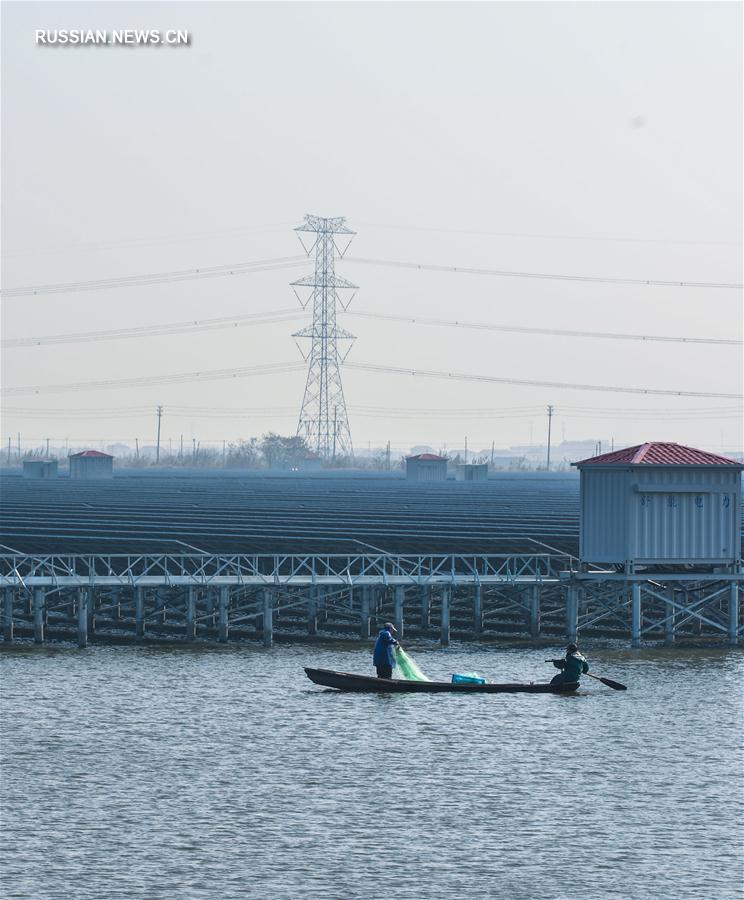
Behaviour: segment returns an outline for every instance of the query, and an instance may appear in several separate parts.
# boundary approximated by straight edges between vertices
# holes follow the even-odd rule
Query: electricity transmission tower
[[[293,338],[311,338],[311,348],[308,356],[302,355],[308,364],[306,385],[296,435],[303,437],[311,449],[324,459],[330,460],[338,456],[353,456],[353,449],[340,372],[340,366],[348,353],[340,354],[339,341],[353,341],[356,337],[336,325],[337,304],[346,310],[353,299],[354,293],[345,304],[340,299],[339,290],[356,290],[357,286],[335,274],[335,257],[343,258],[355,233],[346,225],[343,217],[326,218],[307,215],[302,224],[295,229],[299,239],[308,256],[315,252],[315,273],[291,283],[299,302],[305,309],[312,300],[313,320],[311,325],[295,333]],[[337,235],[349,237],[341,250],[336,239]],[[304,301],[297,289],[310,288],[310,294]],[[310,245],[303,239],[303,233],[314,236]]]

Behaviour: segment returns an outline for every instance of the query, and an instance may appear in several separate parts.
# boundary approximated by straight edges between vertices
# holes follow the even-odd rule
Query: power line
[[[291,362],[225,369],[101,381],[3,388],[2,393],[8,395],[50,393],[125,387],[147,387],[158,384],[171,384],[213,380],[233,379],[252,376],[282,374],[303,369],[305,364],[298,362]],[[735,400],[744,399],[741,394],[717,392],[687,391],[664,389],[639,388],[583,384],[458,373],[430,370],[404,368],[381,365],[348,362],[344,364],[347,368],[374,373],[395,374],[460,381],[509,384],[522,386],[649,395],[728,399]]]
[[[278,310],[274,312],[264,312],[211,319],[196,320],[126,328],[21,338],[11,338],[0,341],[0,346],[7,349],[60,344],[98,342],[102,341],[166,335],[191,332],[224,329],[254,325],[271,324],[294,320],[303,316],[303,312],[293,307]]]
[[[581,384],[510,378],[418,369],[414,369],[359,363],[346,363],[346,368],[379,373],[396,374],[452,380],[475,381],[487,383],[499,383],[535,387],[545,387],[563,389],[639,394],[650,395],[730,399],[743,399],[744,395],[729,393],[686,391],[607,386],[592,384]]]
[[[720,241],[700,240],[639,238],[589,235],[565,235],[537,233],[513,232],[498,232],[464,229],[417,226],[394,225],[363,222],[359,225],[370,228],[436,233],[458,234],[491,237],[541,239],[573,241],[637,243],[662,244],[672,244],[698,246],[733,246],[740,247],[740,242],[734,241]]]
[[[9,298],[58,293],[141,286],[190,280],[246,274],[250,272],[270,271],[298,266],[304,264],[304,257],[293,256],[168,272],[135,275],[104,279],[87,280],[3,289],[0,293],[4,298]],[[456,266],[451,266],[357,257],[346,257],[347,261],[382,266],[441,272],[448,272],[506,277],[544,279],[579,282],[658,286],[741,289],[744,285],[737,283],[727,283],[609,277],[605,276],[573,275],[512,271]]]
[[[625,278],[600,276],[555,274],[499,270],[458,266],[441,265],[356,257],[348,257],[346,261],[373,265],[439,272],[449,272],[466,274],[579,282],[655,286],[706,288],[742,289],[744,284],[738,283],[699,282],[692,281]]]
[[[10,298],[59,293],[142,286],[208,278],[247,274],[251,272],[270,271],[304,265],[304,256],[291,256],[219,266],[201,267],[193,269],[119,277],[115,278],[80,281],[3,289],[0,293],[4,298]]]
[[[294,307],[242,315],[85,332],[3,339],[0,344],[5,349],[16,349],[28,347],[77,343],[85,343],[144,337],[161,336],[198,331],[220,330],[291,321],[304,316],[302,312]],[[444,327],[451,327],[498,332],[571,337],[625,340],[643,342],[662,342],[733,346],[743,346],[744,341],[733,339],[656,335],[587,331],[450,320],[427,317],[359,311],[344,311],[345,315],[363,318]]]
[[[705,344],[743,346],[744,341],[732,339],[672,336],[585,331],[550,328],[542,328],[438,319],[418,316],[409,316],[358,311],[346,311],[346,315],[375,319],[379,319],[435,326],[453,327],[502,332],[574,337],[625,340],[649,342],[671,342]]]
[[[132,378],[85,382],[3,388],[1,393],[8,395],[72,392],[113,388],[126,388],[149,387],[153,385],[185,383],[197,381],[207,381],[265,375],[274,375],[297,371],[304,368],[303,362],[292,362],[290,363],[277,363],[254,366],[154,376],[144,376]]]

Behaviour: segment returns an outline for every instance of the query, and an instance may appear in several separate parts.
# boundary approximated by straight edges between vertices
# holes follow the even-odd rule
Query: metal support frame
[[[368,638],[372,616],[392,618],[401,632],[405,627],[405,591],[420,607],[424,634],[430,621],[432,588],[442,595],[441,639],[449,641],[451,616],[478,638],[480,621],[484,632],[494,634],[528,633],[534,639],[564,631],[569,638],[597,633],[612,637],[629,636],[634,647],[646,641],[670,643],[697,636],[694,628],[736,644],[742,632],[739,585],[744,579],[741,569],[705,572],[622,572],[570,569],[570,558],[556,554],[520,555],[456,555],[410,556],[369,553],[360,555],[277,555],[229,556],[202,554],[139,556],[46,556],[0,555],[0,581],[4,639],[11,642],[18,635],[44,641],[49,628],[77,629],[81,647],[93,636],[96,616],[104,627],[144,637],[147,626],[154,636],[180,634],[193,641],[200,625],[207,639],[230,640],[228,625],[245,638],[251,626],[260,637],[264,624],[263,590],[272,596],[271,641],[279,611],[294,628],[307,626],[309,634],[323,629]]]

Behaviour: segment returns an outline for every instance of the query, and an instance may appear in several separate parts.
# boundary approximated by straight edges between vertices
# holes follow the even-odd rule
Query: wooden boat
[[[426,682],[397,679],[383,679],[374,677],[306,667],[305,671],[308,677],[313,683],[343,691],[385,693],[397,692],[416,693],[531,693],[554,694],[573,693],[579,686],[578,682],[554,685],[545,683],[525,683],[477,684],[430,681]]]

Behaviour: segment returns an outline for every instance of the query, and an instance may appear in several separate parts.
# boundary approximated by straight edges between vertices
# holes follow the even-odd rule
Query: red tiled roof
[[[108,458],[112,459],[115,458],[111,455],[100,451],[92,450],[87,450],[74,454],[70,454],[70,458]]]
[[[576,466],[601,465],[655,465],[740,466],[741,464],[734,460],[711,453],[671,442],[650,442],[589,458],[572,464]]]
[[[447,458],[439,455],[428,453],[423,453],[413,456],[407,457],[407,460],[424,461],[447,461]]]

